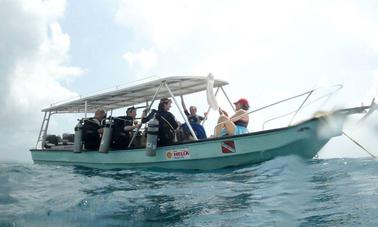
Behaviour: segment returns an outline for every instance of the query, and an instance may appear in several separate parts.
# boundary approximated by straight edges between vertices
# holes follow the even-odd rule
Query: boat
[[[306,98],[298,109],[292,113],[293,117],[288,126],[264,130],[238,135],[213,138],[197,139],[189,123],[188,125],[195,140],[177,142],[170,145],[156,148],[156,155],[152,156],[146,155],[146,147],[132,147],[121,150],[114,150],[110,149],[106,152],[100,152],[96,150],[81,150],[81,152],[75,152],[73,144],[46,146],[49,121],[52,116],[58,114],[80,113],[84,114],[86,119],[88,113],[93,113],[100,107],[111,113],[114,110],[130,106],[144,105],[150,110],[155,100],[165,97],[171,97],[185,120],[188,123],[179,106],[176,97],[181,95],[185,95],[208,90],[209,82],[216,90],[215,95],[221,90],[229,98],[222,87],[229,85],[227,81],[207,77],[179,76],[173,77],[159,78],[137,84],[78,98],[61,103],[53,104],[42,110],[44,115],[38,139],[35,148],[30,149],[33,162],[39,164],[72,165],[103,169],[117,169],[144,168],[180,170],[213,170],[228,167],[232,167],[263,162],[279,156],[294,155],[307,159],[312,159],[327,142],[334,137],[342,135],[344,122],[350,114],[363,113],[374,105],[337,110],[315,115],[311,118],[294,123],[292,121],[299,111],[305,106],[309,96],[313,93],[313,90],[304,93],[254,110],[248,113],[255,112],[281,102],[302,96]]]

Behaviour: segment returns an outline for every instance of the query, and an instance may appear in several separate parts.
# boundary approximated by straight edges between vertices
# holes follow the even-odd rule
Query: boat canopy
[[[190,94],[206,90],[208,77],[182,76],[175,77],[171,77],[161,78],[141,83],[131,86],[127,86],[123,88],[118,88],[114,90],[87,96],[80,96],[77,98],[64,102],[52,104],[47,108],[43,109],[42,112],[61,113],[76,113],[95,112],[98,108],[102,108],[106,110],[112,110],[143,103],[147,103],[153,99],[156,94],[156,99],[158,99],[171,96],[167,87],[170,89],[175,96]],[[223,80],[214,79],[214,87],[221,87],[229,83]],[[157,95],[156,93],[159,88],[161,88]]]

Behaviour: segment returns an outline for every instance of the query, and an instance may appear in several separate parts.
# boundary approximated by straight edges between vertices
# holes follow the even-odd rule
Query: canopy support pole
[[[151,103],[148,107],[146,113],[147,114],[149,113],[154,102],[163,85],[163,83],[161,83],[159,87],[156,91],[152,99]],[[140,128],[139,126],[135,132],[134,132],[133,136],[128,145],[128,148],[130,148],[138,133],[140,129]],[[148,106],[148,101],[146,103]],[[142,122],[142,119],[141,120]]]
[[[186,116],[182,111],[179,105],[178,104],[177,100],[175,99],[174,95],[165,81],[164,82],[164,83],[173,100],[179,111],[181,115],[184,119],[184,120],[186,123],[191,133],[195,140],[199,140],[198,139],[188,120]]]
[[[227,93],[224,91],[223,87],[220,87],[220,88],[224,94],[229,103],[233,110],[234,112],[235,110],[235,108],[233,104],[230,100],[228,96],[227,97]]]
[[[84,105],[85,113],[84,117],[87,118],[87,117],[88,103],[86,99]]]

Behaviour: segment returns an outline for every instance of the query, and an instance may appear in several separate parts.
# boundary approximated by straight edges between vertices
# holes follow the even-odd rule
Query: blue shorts
[[[242,134],[249,133],[248,129],[246,127],[242,126],[236,125],[234,133],[234,135],[238,135]],[[224,128],[222,128],[221,132],[221,136],[227,136],[228,134],[226,129]]]

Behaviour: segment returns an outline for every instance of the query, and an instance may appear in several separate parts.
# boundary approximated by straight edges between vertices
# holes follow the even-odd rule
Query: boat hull
[[[117,150],[106,153],[101,153],[97,151],[87,151],[79,153],[75,153],[71,150],[48,150],[32,149],[31,152],[34,163],[69,165],[74,165],[98,168],[103,169],[146,168],[178,169],[189,170],[212,170],[227,167],[258,163],[271,159],[278,156],[295,155],[308,159],[314,157],[318,152],[332,137],[341,135],[341,126],[334,127],[333,124],[331,128],[327,117],[318,117],[301,123],[294,126],[283,128],[229,137],[224,137],[157,148],[156,156],[150,157],[145,155],[145,149]]]

